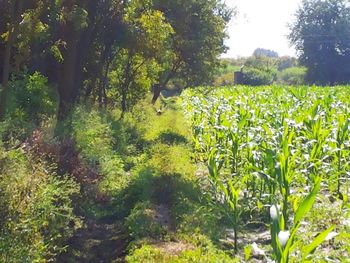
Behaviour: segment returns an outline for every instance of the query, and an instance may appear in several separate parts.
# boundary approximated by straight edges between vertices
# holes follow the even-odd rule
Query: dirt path
[[[103,219],[97,220],[91,219],[87,219],[83,228],[77,231],[75,235],[69,240],[68,245],[69,246],[68,251],[57,259],[57,262],[61,263],[71,263],[76,262],[81,263],[85,262],[98,263],[121,262],[125,262],[125,252],[127,244],[127,236],[122,226],[122,223],[111,219]]]

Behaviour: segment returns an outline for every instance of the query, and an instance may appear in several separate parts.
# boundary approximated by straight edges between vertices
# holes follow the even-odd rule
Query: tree
[[[277,58],[279,57],[278,53],[272,50],[262,48],[258,48],[253,52],[253,56],[258,57],[264,57],[262,56],[273,58]]]
[[[18,34],[24,2],[23,0],[12,0],[14,1],[9,1],[8,5],[10,10],[9,27],[8,26],[7,37],[6,35],[7,40],[5,46],[3,61],[2,74],[2,80],[0,94],[0,122],[4,119],[6,111],[6,105],[8,90],[8,83],[10,74],[11,66],[11,57],[12,49],[15,43]],[[1,3],[4,5],[6,3]]]
[[[65,119],[73,105],[85,94],[85,99],[90,99],[101,106],[107,106],[107,102],[117,100],[123,112],[130,108],[153,87],[155,96],[153,102],[157,99],[161,91],[171,81],[182,87],[210,84],[215,74],[215,68],[219,63],[219,56],[227,49],[224,45],[225,27],[231,16],[231,12],[221,0],[98,0],[94,1],[72,0],[59,1],[45,0],[0,0],[0,11],[4,14],[0,18],[0,70],[2,77],[0,116],[4,117],[9,79],[16,81],[25,76],[25,74],[16,74],[23,71],[31,75],[37,72],[46,77],[50,86],[57,87],[58,101],[58,120]]]
[[[275,72],[277,69],[278,60],[275,58],[265,56],[255,57],[257,56],[254,56],[247,58],[244,64],[246,68],[254,68],[262,71],[271,72]]]
[[[295,67],[299,66],[298,65],[298,61],[297,58],[288,56],[283,56],[278,58],[278,71],[282,71],[288,68]]]
[[[118,87],[117,94],[120,98],[122,113],[132,106],[150,90],[152,84],[157,81],[156,77],[161,69],[160,62],[169,54],[169,41],[170,37],[174,32],[170,24],[166,22],[163,13],[158,10],[154,10],[151,5],[151,1],[139,0],[134,0],[127,5],[125,15],[123,21],[127,31],[124,41],[121,45],[114,47],[118,50],[116,58],[113,63],[113,71],[111,84]]]
[[[184,87],[210,84],[213,80],[215,72],[215,67],[219,65],[219,56],[227,50],[223,42],[226,37],[225,30],[227,24],[231,18],[232,12],[222,1],[216,0],[154,0],[154,9],[159,10],[164,13],[166,20],[174,29],[174,33],[171,39],[171,49],[167,56],[165,56],[162,65],[163,69],[159,76],[159,81],[153,87],[154,96],[152,100],[153,104],[157,99],[162,91],[172,79],[179,79]]]
[[[299,54],[300,63],[308,68],[307,77],[308,82],[323,84],[338,84],[350,82],[350,2],[347,0],[304,0],[301,6],[296,13],[296,20],[291,26],[291,32],[289,36],[291,44],[295,46]]]

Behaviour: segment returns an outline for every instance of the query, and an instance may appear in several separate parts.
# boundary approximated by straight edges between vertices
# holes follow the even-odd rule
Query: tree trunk
[[[127,107],[127,90],[124,90],[122,93],[122,98],[121,102],[122,110],[122,115],[124,115],[125,111],[126,113]]]
[[[155,84],[153,87],[153,93],[152,104],[154,105],[158,99],[160,95],[162,90],[163,90],[162,85],[158,83],[159,84]]]
[[[153,86],[153,93],[152,104],[154,105],[159,97],[161,93],[161,91],[165,88],[169,81],[173,78],[177,71],[181,63],[181,62],[177,61],[179,62],[174,63],[172,69],[168,72],[166,77],[161,81]]]
[[[168,83],[174,75],[176,70],[176,67],[174,66],[172,71],[170,71],[164,81],[156,84],[153,87],[153,93],[152,104],[154,105],[159,97],[161,93],[162,89],[163,91],[164,89]]]
[[[97,10],[95,1],[88,1],[87,7],[88,13],[88,19],[89,27],[82,32],[79,41],[78,45],[79,47],[77,51],[78,53],[76,66],[75,87],[73,97],[79,98],[84,85],[84,68],[88,59],[89,52],[93,52],[93,39],[97,32],[96,27],[96,14]]]
[[[61,76],[61,81],[60,79],[58,90],[60,102],[59,103],[58,120],[64,120],[67,116],[70,110],[72,105],[75,101],[77,97],[79,88],[76,84],[76,76],[77,70],[78,54],[79,32],[77,32],[72,29],[68,29],[69,31],[67,37],[67,49],[64,55],[64,61],[62,65]]]
[[[106,90],[108,78],[108,75],[111,61],[109,60],[108,60],[105,71],[103,78],[102,84],[103,100],[104,107],[107,108],[107,97]]]
[[[129,52],[127,62],[124,73],[124,79],[121,85],[121,104],[122,112],[121,117],[122,119],[127,109],[127,93],[128,93],[131,80],[131,74],[132,56],[133,56],[132,53]]]
[[[3,66],[2,83],[0,93],[0,121],[4,120],[6,112],[6,104],[8,92],[8,85],[10,74],[11,50],[16,40],[18,33],[22,10],[23,4],[23,0],[19,0],[14,2],[12,7],[11,24],[9,30],[9,34],[7,44],[6,44],[4,57]]]

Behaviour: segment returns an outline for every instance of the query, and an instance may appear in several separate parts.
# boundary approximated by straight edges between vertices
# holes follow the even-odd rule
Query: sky
[[[227,31],[230,39],[226,41],[226,45],[231,49],[222,57],[228,57],[233,58],[243,56],[250,56],[256,48],[261,48],[270,49],[278,52],[280,56],[286,55],[295,56],[295,49],[289,46],[287,35],[289,34],[288,23],[293,21],[295,12],[300,4],[301,0],[226,0],[227,5],[231,7],[236,6],[238,13],[231,21]]]

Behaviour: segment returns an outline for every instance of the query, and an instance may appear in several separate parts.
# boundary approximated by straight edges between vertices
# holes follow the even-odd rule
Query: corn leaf
[[[294,222],[295,224],[299,223],[304,216],[306,214],[309,212],[316,199],[316,196],[320,189],[321,179],[321,177],[317,177],[319,178],[316,178],[314,187],[313,189],[306,197],[302,202],[298,208],[295,215]]]
[[[304,262],[304,261],[309,254],[315,249],[325,240],[327,236],[334,228],[334,226],[332,226],[320,234],[307,246],[302,249],[303,257],[302,262]]]

